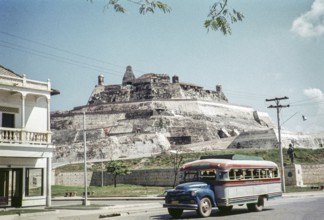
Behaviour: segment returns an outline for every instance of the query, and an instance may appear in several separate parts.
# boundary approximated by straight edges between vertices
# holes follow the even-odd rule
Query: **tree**
[[[125,175],[130,174],[130,172],[127,167],[124,163],[123,161],[112,161],[114,160],[110,161],[106,164],[107,170],[107,172],[112,174],[113,175],[114,187],[117,187],[117,176],[121,175]]]
[[[180,153],[179,150],[175,150],[177,151],[170,151],[171,155],[170,159],[172,160],[173,168],[174,178],[173,185],[173,189],[175,186],[177,181],[177,177],[179,172],[179,169],[183,161],[183,157]]]
[[[244,16],[243,14],[239,12],[234,9],[229,9],[228,4],[228,0],[218,0],[210,7],[208,16],[204,23],[204,27],[209,31],[210,30],[216,31],[220,30],[224,35],[231,34],[231,24],[238,22],[243,20]],[[161,1],[155,0],[106,0],[108,1],[104,8],[107,9],[113,8],[116,12],[123,13],[127,11],[123,4],[126,2],[134,4],[139,5],[139,14],[155,13],[156,10],[160,10],[164,13],[170,13],[172,10],[170,6],[166,4]],[[90,0],[88,1],[92,2],[95,0]]]

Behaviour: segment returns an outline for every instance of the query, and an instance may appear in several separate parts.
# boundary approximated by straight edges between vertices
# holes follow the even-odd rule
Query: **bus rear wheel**
[[[256,203],[251,203],[247,204],[247,207],[249,211],[251,211],[258,212],[263,210],[264,204],[264,198],[263,196],[259,196],[258,198],[258,202]]]
[[[181,217],[182,213],[183,213],[183,209],[176,209],[168,208],[168,211],[170,215],[174,218],[178,218]]]
[[[197,212],[197,214],[201,217],[209,217],[212,211],[212,204],[209,198],[205,197],[201,199],[199,205]]]

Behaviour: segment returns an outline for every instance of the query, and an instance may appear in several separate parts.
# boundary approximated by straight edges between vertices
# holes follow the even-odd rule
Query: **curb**
[[[305,192],[289,193],[283,193],[282,197],[285,198],[290,198],[307,197],[319,197],[324,196],[324,191],[315,191],[313,192]]]
[[[99,201],[103,200],[110,201],[115,201],[119,200],[128,201],[157,201],[164,200],[164,197],[88,197],[87,200],[94,201]],[[83,201],[84,199],[84,197],[55,197],[50,200],[54,201]]]

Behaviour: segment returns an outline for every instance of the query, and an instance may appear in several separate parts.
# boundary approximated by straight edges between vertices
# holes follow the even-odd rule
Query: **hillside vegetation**
[[[227,150],[208,152],[182,153],[177,156],[182,156],[182,163],[184,163],[199,159],[200,156],[211,155],[234,154],[242,154],[247,155],[260,156],[267,160],[273,161],[279,164],[279,150],[277,149],[264,150],[258,149],[235,149],[231,150]],[[162,153],[162,154],[146,158],[135,159],[123,160],[126,166],[128,166],[130,170],[139,169],[149,169],[168,168],[172,168],[175,155],[167,153]],[[314,150],[310,149],[295,149],[296,158],[294,163],[301,164],[324,164],[324,148]],[[71,164],[56,168],[56,172],[63,172],[84,171],[83,164]],[[99,161],[99,163],[89,163],[89,171],[102,171],[102,165]],[[283,149],[284,163],[290,163],[287,153],[287,149]]]

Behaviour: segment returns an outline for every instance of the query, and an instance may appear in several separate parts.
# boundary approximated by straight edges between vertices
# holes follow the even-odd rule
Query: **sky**
[[[264,100],[287,96],[289,99],[281,100],[279,104],[291,106],[280,110],[281,127],[293,131],[307,133],[324,131],[324,0],[296,0],[292,1],[272,0],[229,0],[228,7],[244,14],[244,21],[232,24],[232,34],[224,36],[221,32],[208,31],[203,27],[210,7],[216,0],[162,0],[172,8],[171,14],[157,11],[153,14],[142,15],[138,13],[138,5],[120,0],[127,9],[125,14],[117,13],[111,8],[105,8],[106,0],[54,0],[0,0],[0,65],[10,69],[19,74],[26,74],[28,79],[43,81],[50,79],[53,87],[62,93],[51,98],[51,111],[71,110],[75,107],[86,104],[97,81],[98,75],[103,74],[105,78],[105,84],[121,84],[127,65],[132,65],[136,78],[146,73],[160,73],[179,76],[181,82],[191,83],[215,90],[216,85],[221,85],[226,96],[231,104],[250,106],[259,111],[268,113],[276,125],[277,121],[276,109],[267,107],[276,103]],[[308,119],[303,120],[302,115]]]

